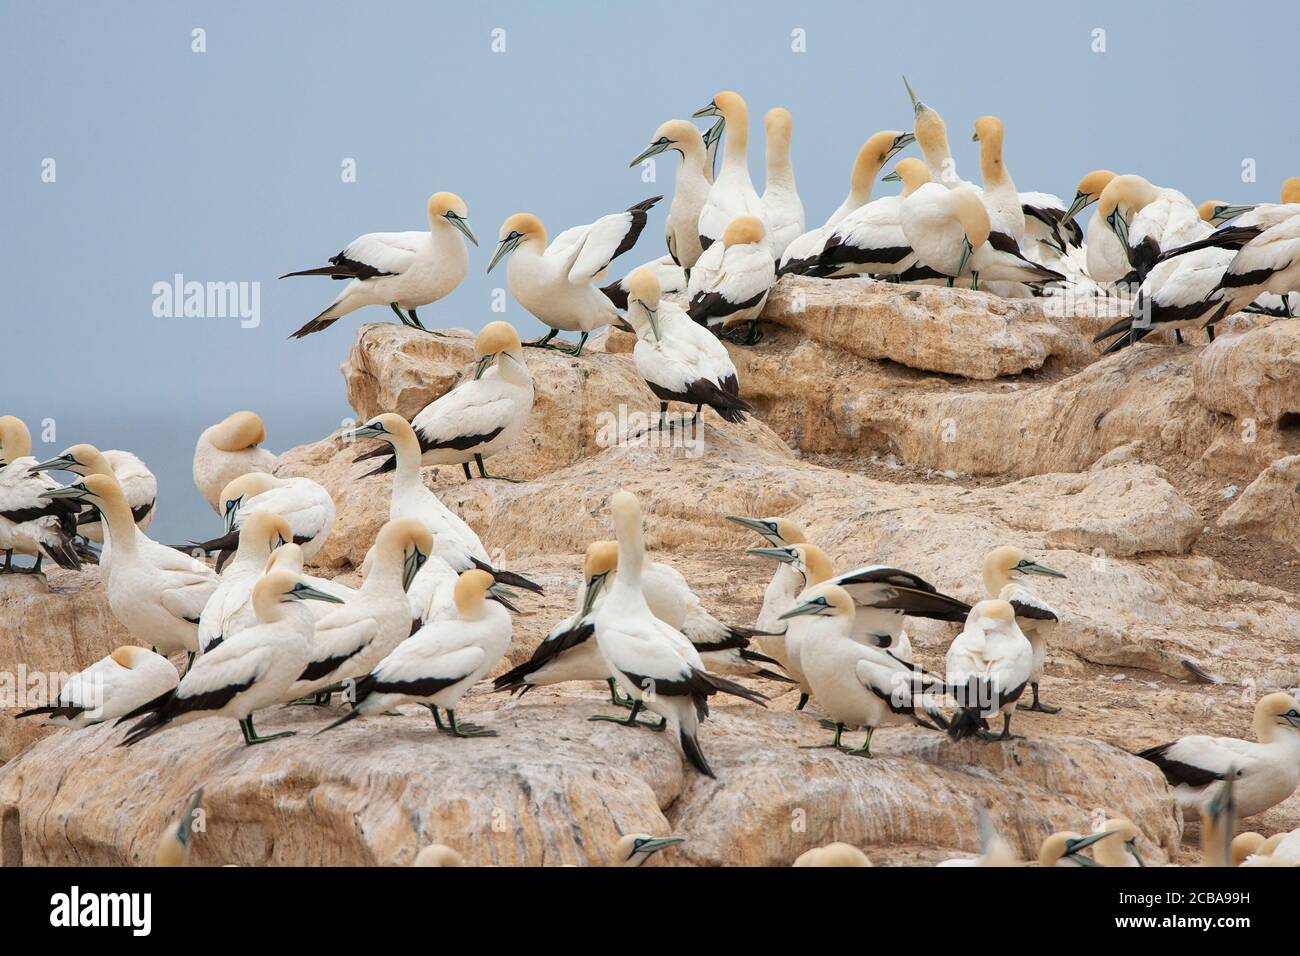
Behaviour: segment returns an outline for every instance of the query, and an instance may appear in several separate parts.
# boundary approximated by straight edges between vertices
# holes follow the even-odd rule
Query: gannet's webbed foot
[[[1004,714],[1004,724],[1001,734],[996,737],[991,737],[988,739],[1000,742],[1014,740],[1022,738],[1012,734],[1010,730],[1011,714]]]
[[[834,723],[835,735],[833,741],[827,744],[811,745],[801,745],[799,749],[827,749],[848,750],[841,743],[841,738],[845,728],[844,723]]]
[[[799,700],[795,708],[796,711],[800,711],[804,709],[809,700],[809,695],[806,693],[801,693]]]
[[[411,327],[428,332],[429,330],[423,326],[417,315],[416,308],[410,308],[407,310],[410,320]]]
[[[523,347],[550,348],[556,348],[548,343],[558,334],[558,330],[554,329],[550,329],[542,338],[522,343]]]
[[[873,757],[870,751],[870,746],[874,729],[869,727],[866,731],[866,736],[864,742],[860,748],[854,749],[842,748],[848,755],[872,759]]]
[[[763,334],[759,326],[758,320],[750,320],[746,336],[741,343],[748,346],[756,345],[763,338]]]
[[[643,721],[638,719],[638,715],[642,709],[642,703],[638,701],[633,701],[629,712],[626,717],[609,715],[595,715],[587,719],[591,721],[601,721],[610,722],[626,726],[640,726],[656,731],[663,731],[667,724],[666,718],[661,718],[659,723]]]
[[[1037,682],[1031,683],[1032,695],[1032,703],[1028,705],[1018,703],[1015,709],[1026,711],[1035,711],[1050,714],[1060,713],[1061,708],[1048,705],[1042,703],[1039,698],[1039,686]]]
[[[481,727],[472,723],[458,723],[453,710],[448,708],[449,728],[448,732],[455,737],[466,738],[498,736],[496,731]]]
[[[490,474],[486,471],[483,459],[481,454],[475,454],[474,458],[481,478],[487,479],[502,480],[513,483],[523,483],[525,479],[518,479],[497,475]],[[469,470],[467,464],[465,469]]]
[[[623,697],[620,693],[616,680],[608,677],[607,681],[610,691],[611,703],[616,706],[627,708],[631,708],[636,705],[636,701],[630,696]]]
[[[590,333],[585,331],[580,334],[579,341],[574,349],[569,349],[562,348],[557,346],[556,349],[572,356],[577,357],[581,355],[584,346],[588,338]]]
[[[297,732],[291,731],[282,732],[265,736],[259,736],[254,728],[253,719],[251,715],[239,721],[246,745],[255,745],[290,736],[294,736]]]

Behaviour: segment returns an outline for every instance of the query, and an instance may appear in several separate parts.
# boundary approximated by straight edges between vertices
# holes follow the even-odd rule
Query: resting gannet
[[[1121,817],[1105,821],[1100,828],[1106,835],[1095,844],[1093,852],[1096,862],[1105,867],[1143,867],[1144,864],[1137,848],[1137,841],[1142,834],[1130,820]]]
[[[18,718],[38,715],[46,717],[42,724],[79,728],[115,719],[175,688],[178,682],[177,670],[166,658],[142,647],[128,645],[116,648],[113,652],[72,677],[64,684],[54,704],[30,709],[17,714]]]
[[[748,111],[746,103],[737,92],[723,91],[714,96],[708,105],[694,113],[693,117],[720,116],[724,122],[725,139],[721,169],[711,187],[699,217],[698,228],[701,246],[705,250],[722,237],[729,224],[738,217],[755,217],[763,224],[762,236],[769,258],[773,258],[767,208],[753,186],[748,167]]]
[[[265,430],[261,418],[251,411],[241,411],[232,414],[221,422],[206,429],[197,440],[193,463],[193,479],[200,493],[218,515],[224,514],[221,492],[234,479],[252,472],[272,473],[279,457],[259,445],[265,440]]]
[[[946,660],[946,678],[948,689],[960,706],[948,729],[954,740],[977,734],[985,739],[1011,740],[1010,723],[1017,702],[1028,682],[1033,664],[1033,648],[1017,626],[1014,608],[1006,601],[993,599],[980,602],[972,608],[964,629],[950,645]],[[987,731],[987,721],[1000,712],[1003,716],[1002,734],[994,739]]]
[[[293,532],[292,540],[303,548],[304,557],[308,562],[320,551],[334,526],[336,511],[333,499],[325,488],[310,478],[302,477],[281,478],[261,472],[253,472],[232,480],[221,492],[221,512],[226,530],[221,536],[191,545],[195,549],[210,553],[219,552],[218,571],[223,567],[227,556],[237,548],[243,514],[259,511],[280,515],[286,520]]]
[[[773,108],[765,114],[766,154],[765,190],[760,198],[770,225],[772,257],[779,260],[792,240],[804,233],[805,217],[803,205],[799,197],[790,158],[790,145],[792,130],[792,119],[789,111],[783,108]]]
[[[570,354],[579,355],[590,333],[617,320],[619,314],[610,300],[598,287],[612,261],[633,247],[645,226],[648,212],[662,197],[651,197],[619,213],[604,216],[594,222],[563,231],[548,245],[546,229],[539,218],[527,212],[510,216],[501,226],[498,246],[488,266],[489,273],[499,260],[513,252],[507,270],[507,285],[512,295],[526,310],[551,329],[542,339],[527,344],[531,346],[559,348],[548,344],[560,331],[578,331],[581,338]]]
[[[242,520],[238,535],[238,543],[233,558],[226,563],[217,586],[203,608],[199,619],[197,636],[199,653],[203,653],[220,644],[227,632],[231,635],[256,622],[251,605],[252,589],[264,572],[273,550],[293,540],[293,530],[282,516],[266,511],[252,511]],[[235,628],[230,627],[230,621],[242,613],[245,617]]]
[[[905,236],[899,219],[903,202],[930,179],[924,163],[911,157],[900,160],[894,172],[884,177],[883,181],[902,181],[903,188],[900,194],[876,199],[845,216],[826,239],[823,250],[811,274],[827,277],[838,277],[865,273],[880,277],[889,276],[904,281],[943,278],[941,274],[921,262]]]
[[[1125,174],[1113,178],[1103,189],[1099,199],[1097,214],[1117,237],[1139,282],[1144,280],[1165,252],[1207,236],[1212,230],[1200,217],[1198,210],[1184,194],[1173,189],[1156,187],[1141,176]]]
[[[1237,805],[1240,816],[1247,817],[1260,813],[1290,797],[1300,780],[1300,706],[1289,694],[1278,692],[1259,699],[1254,712],[1254,729],[1257,743],[1231,738],[1194,735],[1142,751],[1137,755],[1156,763],[1174,789],[1175,797],[1184,808],[1204,807],[1213,796],[1216,782],[1235,775]]]
[[[747,344],[757,342],[757,321],[776,277],[774,261],[764,240],[764,226],[757,217],[740,216],[727,225],[719,242],[710,246],[697,262],[688,283],[688,313],[694,321],[706,326],[716,334],[747,322],[750,326]]]
[[[31,572],[40,574],[43,560],[47,557],[61,567],[74,570],[80,568],[80,560],[73,540],[79,507],[66,500],[50,500],[48,493],[60,488],[56,481],[36,469],[37,462],[31,455],[30,433],[22,421],[12,416],[0,416],[0,550],[6,555],[2,572],[13,572],[12,557],[14,551],[37,558]]]
[[[324,329],[343,316],[369,305],[388,305],[404,325],[424,330],[415,309],[439,300],[454,290],[465,277],[468,266],[468,253],[464,238],[478,245],[467,221],[467,206],[461,198],[451,192],[437,192],[427,202],[428,231],[369,233],[354,239],[324,267],[289,273],[279,278],[295,276],[326,276],[338,280],[350,280],[338,297],[326,309],[290,336],[297,339]]]
[[[100,451],[92,445],[78,443],[54,458],[39,463],[31,467],[33,471],[67,471],[80,476],[91,474],[108,474],[116,478],[126,497],[137,527],[145,532],[153,521],[157,494],[157,479],[138,457],[129,452],[117,450]],[[104,545],[99,558],[101,569],[111,559],[98,513],[91,507],[82,512],[77,519],[77,533],[87,540]]]
[[[1207,236],[1163,253],[1164,258],[1174,257],[1200,248],[1213,247],[1239,250],[1266,231],[1292,218],[1300,212],[1300,177],[1291,177],[1282,184],[1280,204],[1244,204],[1232,205],[1216,200],[1208,200],[1197,207],[1202,220],[1218,228]]]
[[[790,866],[794,867],[869,867],[873,865],[869,858],[859,849],[843,842],[833,842],[824,846],[811,849],[800,855]]]
[[[1087,275],[1094,281],[1105,287],[1137,276],[1128,260],[1127,250],[1118,237],[1108,226],[1098,210],[1094,210],[1088,221],[1085,259]],[[1075,216],[1091,205],[1098,202],[1103,191],[1116,176],[1114,172],[1103,169],[1089,172],[1079,181],[1074,199],[1065,216],[1067,221],[1072,221]]]
[[[633,168],[651,156],[673,150],[679,153],[681,161],[677,169],[673,195],[665,225],[666,242],[671,261],[689,273],[702,252],[698,226],[700,214],[709,193],[711,177],[705,143],[697,127],[687,120],[672,119],[659,126],[647,147],[628,164]]]
[[[204,790],[200,787],[190,798],[178,818],[165,829],[158,842],[155,857],[155,865],[162,867],[182,867],[188,864],[195,823],[199,815]]]
[[[1009,602],[1015,611],[1016,622],[1033,648],[1033,666],[1030,677],[1033,700],[1031,705],[1019,704],[1017,709],[1055,713],[1061,708],[1041,704],[1039,697],[1039,683],[1043,674],[1047,642],[1059,621],[1059,616],[1055,610],[1019,581],[1030,574],[1065,579],[1065,575],[1033,560],[1025,551],[1013,546],[1003,546],[994,549],[986,556],[983,567],[983,582],[989,597]]]

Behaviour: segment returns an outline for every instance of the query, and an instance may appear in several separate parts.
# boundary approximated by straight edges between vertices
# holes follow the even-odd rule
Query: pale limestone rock
[[[1252,419],[1261,425],[1275,424],[1286,415],[1300,416],[1300,324],[1293,321],[1278,321],[1265,325],[1259,325],[1239,335],[1220,336],[1201,352],[1195,371],[1196,398],[1207,408],[1230,415],[1239,420]]]
[[[1259,533],[1300,550],[1300,454],[1276,460],[1247,487],[1219,519],[1219,526],[1243,532]]]

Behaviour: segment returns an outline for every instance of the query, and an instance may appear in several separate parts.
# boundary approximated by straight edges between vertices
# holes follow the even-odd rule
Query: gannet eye
[[[648,841],[644,839],[639,838],[634,841],[634,849],[638,849],[642,848]]]
[[[518,232],[513,230],[507,237],[507,241],[512,240],[519,239],[522,235]]]

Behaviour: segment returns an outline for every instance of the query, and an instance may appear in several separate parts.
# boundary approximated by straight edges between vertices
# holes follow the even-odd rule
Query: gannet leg
[[[1010,733],[1011,712],[1004,715],[1004,725],[1001,734],[995,739],[1001,741],[1021,739]]]
[[[42,574],[42,567],[43,555],[38,554],[34,565],[29,568],[12,568],[8,559],[6,563],[6,570],[13,573],[24,574]]]
[[[295,731],[288,731],[260,737],[255,730],[252,716],[251,715],[239,721],[246,745],[254,745],[281,738],[295,735]]]
[[[801,693],[799,700],[795,708],[796,711],[801,711],[808,702],[810,696],[806,693]]]
[[[423,326],[417,315],[415,307],[407,310],[410,320],[410,325],[422,331],[428,331],[428,329]]]
[[[576,357],[580,355],[589,336],[589,332],[585,331],[581,333],[579,341],[576,347],[571,350],[561,348],[557,346],[557,350],[561,351]]]
[[[1039,699],[1039,687],[1038,682],[1031,682],[1032,696],[1032,703],[1029,705],[1017,704],[1017,710],[1036,711],[1050,714],[1059,713],[1061,708],[1042,704]]]
[[[870,751],[870,745],[875,728],[868,727],[866,731],[866,737],[861,747],[857,749],[845,749],[847,755],[864,757],[870,760],[873,756]]]
[[[841,744],[841,737],[846,725],[837,722],[835,725],[835,736],[832,742],[827,744],[813,745],[801,745],[799,749],[830,749],[847,750]]]
[[[978,272],[972,272],[972,281],[971,290],[978,290]]]
[[[498,736],[497,732],[471,723],[464,723],[458,724],[453,710],[449,708],[447,712],[450,726],[447,732],[456,737],[465,738]]]
[[[637,702],[630,696],[624,697],[620,695],[617,683],[614,678],[610,677],[607,681],[610,690],[611,698],[611,703],[616,706],[627,708],[631,708],[635,706]]]
[[[5,560],[3,569],[0,569],[0,573],[7,573],[12,571],[12,550],[5,550]]]
[[[425,704],[432,714],[437,730],[445,732],[446,728],[442,722],[438,707],[433,704]]]
[[[188,674],[193,665],[197,653],[191,650],[187,655],[187,664],[181,676],[183,678]]]
[[[1215,338],[1214,325],[1209,325],[1205,327],[1207,332],[1208,338],[1210,342],[1213,342]]]
[[[395,314],[396,314],[403,325],[410,327],[411,323],[396,302],[390,302],[390,307]]]
[[[642,708],[642,703],[638,701],[633,701],[630,711],[626,717],[607,715],[595,715],[587,719],[591,721],[605,721],[627,726],[640,726],[656,731],[663,731],[666,727],[666,718],[661,718],[658,724],[639,720],[637,716]]]
[[[491,475],[486,472],[482,455],[476,453],[474,457],[480,476],[485,479],[490,479],[503,480],[514,483],[523,483],[525,480],[496,475]]]
[[[469,464],[468,462],[462,462],[465,478],[468,480],[472,479],[472,476]]]
[[[763,337],[759,328],[759,324],[757,319],[750,321],[747,334],[743,341],[743,345],[751,346],[757,344]]]
[[[1284,310],[1288,318],[1294,317],[1292,311],[1290,301],[1290,293],[1282,295]]]
[[[550,329],[542,338],[527,342],[522,343],[524,347],[553,348],[555,347],[548,344],[559,332],[555,329]]]
[[[1181,334],[1181,330],[1175,328],[1175,335],[1177,343],[1181,345],[1185,343]]]

